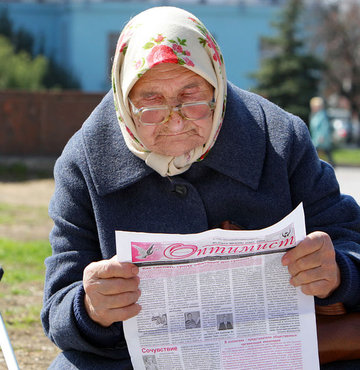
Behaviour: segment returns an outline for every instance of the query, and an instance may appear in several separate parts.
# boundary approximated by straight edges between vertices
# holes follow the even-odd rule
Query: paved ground
[[[360,167],[337,167],[335,170],[340,186],[341,193],[345,193],[353,196],[357,201],[360,205]]]

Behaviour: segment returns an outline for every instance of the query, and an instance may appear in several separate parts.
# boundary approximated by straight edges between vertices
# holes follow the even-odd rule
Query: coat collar
[[[233,178],[245,184],[255,190],[258,186],[262,170],[265,153],[265,139],[264,118],[259,104],[256,100],[256,96],[239,89],[228,83],[228,99],[226,113],[222,128],[214,146],[202,163],[207,166],[217,171]],[[112,91],[110,91],[104,98],[85,123],[82,129],[83,140],[88,164],[97,193],[102,196],[128,186],[155,172],[141,160],[129,151],[122,136],[117,120],[114,107]]]
[[[228,98],[225,117],[222,128],[214,146],[209,153],[208,157],[204,160],[204,164],[236,180],[241,182],[255,190],[258,188],[264,161],[266,148],[265,133],[265,121],[264,114],[258,100],[258,96],[244,91],[228,82]]]
[[[109,91],[84,124],[82,130],[86,157],[91,176],[97,192],[101,196],[108,194],[122,188],[124,188],[138,181],[154,171],[144,163],[144,161],[132,154],[127,147],[122,135],[117,119],[114,104],[112,91]]]

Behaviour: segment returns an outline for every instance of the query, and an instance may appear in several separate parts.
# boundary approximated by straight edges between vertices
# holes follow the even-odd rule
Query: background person
[[[324,104],[324,100],[320,97],[315,97],[310,100],[311,115],[310,116],[310,130],[313,143],[318,152],[325,154],[328,161],[332,166],[336,166],[335,165],[332,154],[333,147],[332,130],[331,124],[327,115]]]
[[[291,285],[300,286],[305,294],[314,295],[318,304],[328,304],[340,301],[353,309],[360,301],[359,253],[360,233],[360,209],[352,197],[341,195],[332,167],[318,159],[306,126],[301,120],[260,97],[242,90],[227,81],[224,62],[218,45],[202,23],[190,13],[173,7],[151,8],[133,18],[122,31],[117,46],[113,67],[113,87],[82,127],[69,141],[55,167],[55,192],[48,209],[55,224],[50,236],[53,253],[46,261],[47,267],[42,315],[45,332],[62,351],[50,368],[113,369],[132,368],[121,325],[123,321],[138,314],[141,308],[137,302],[140,296],[138,268],[130,263],[121,263],[116,260],[115,230],[172,233],[197,233],[214,227],[225,220],[231,220],[247,229],[259,229],[275,224],[303,201],[308,235],[304,241],[283,256],[282,263],[288,267]]]

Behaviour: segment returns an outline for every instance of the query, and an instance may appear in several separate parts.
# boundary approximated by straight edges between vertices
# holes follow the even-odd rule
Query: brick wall
[[[73,133],[79,129],[84,121],[102,98],[103,94],[75,92],[76,91],[62,92],[36,92],[14,91],[0,91],[0,155],[33,156],[58,156],[61,152],[64,146]]]

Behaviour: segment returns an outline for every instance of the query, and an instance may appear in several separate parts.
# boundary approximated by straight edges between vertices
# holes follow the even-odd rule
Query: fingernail
[[[139,268],[136,266],[135,265],[132,269],[132,273],[135,275],[137,275],[139,271]]]
[[[282,264],[282,265],[286,266],[288,263],[288,259],[286,255],[284,255],[281,260]]]

